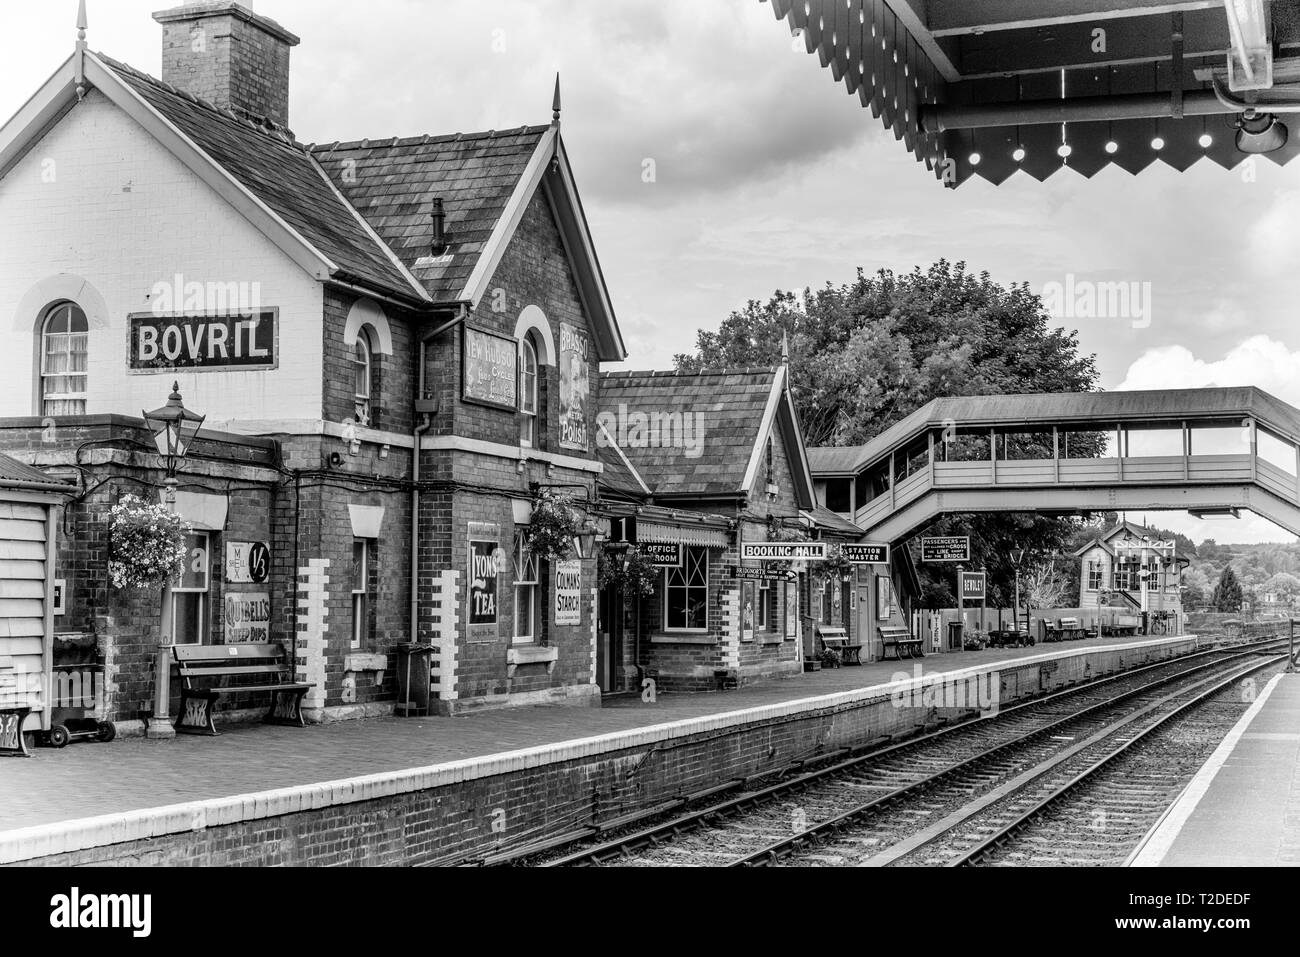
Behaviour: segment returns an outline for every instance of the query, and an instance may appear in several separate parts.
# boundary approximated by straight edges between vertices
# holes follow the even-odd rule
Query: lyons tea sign
[[[219,316],[159,316],[152,313],[129,316],[129,369],[140,372],[159,372],[176,370],[267,369],[276,367],[277,309],[269,309],[247,314]]]

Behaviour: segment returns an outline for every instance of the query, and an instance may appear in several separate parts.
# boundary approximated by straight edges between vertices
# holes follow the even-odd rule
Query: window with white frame
[[[703,547],[687,546],[682,567],[665,569],[664,608],[664,627],[666,631],[707,631],[708,581],[708,550]]]
[[[181,576],[172,585],[172,636],[175,644],[210,644],[209,616],[210,538],[206,532],[185,535],[185,564]]]
[[[524,336],[521,347],[520,370],[520,445],[527,448],[535,447],[538,443],[538,375],[539,369],[536,348],[531,334]]]
[[[1100,561],[1093,560],[1088,562],[1088,590],[1096,591],[1101,589],[1103,585],[1103,567]]]
[[[771,580],[764,579],[759,582],[757,596],[756,628],[760,631],[770,631],[772,627],[772,618],[771,609],[772,601]]]
[[[353,544],[351,575],[351,592],[353,627],[351,643],[352,648],[361,648],[370,637],[369,618],[369,590],[371,554],[370,540],[355,538]]]
[[[514,561],[515,568],[514,583],[514,644],[534,643],[538,640],[539,609],[540,599],[539,583],[540,579],[539,561],[526,546],[524,534],[516,534]]]
[[[371,421],[371,410],[373,374],[372,365],[373,349],[368,332],[363,328],[358,333],[352,357],[355,412],[357,421],[363,425],[369,425]]]
[[[43,416],[76,415],[85,414],[87,397],[88,321],[82,309],[74,303],[63,302],[50,309],[42,323],[40,342],[40,411]]]
[[[1128,566],[1124,564],[1116,564],[1114,572],[1114,587],[1119,590],[1128,590],[1130,587],[1130,571]]]

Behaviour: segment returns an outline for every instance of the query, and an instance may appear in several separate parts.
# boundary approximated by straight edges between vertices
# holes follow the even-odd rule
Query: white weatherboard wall
[[[84,279],[102,297],[107,308],[106,325],[91,328],[87,413],[139,414],[164,404],[173,379],[179,380],[187,406],[225,419],[321,418],[323,287],[293,262],[129,117],[92,89],[0,182],[0,416],[34,415],[36,332],[44,300],[30,310],[23,302],[40,282],[65,273]],[[278,308],[278,369],[263,371],[131,374],[127,360],[127,315],[151,310],[148,297],[157,282],[171,282],[176,274],[197,283],[261,283],[261,306]]]

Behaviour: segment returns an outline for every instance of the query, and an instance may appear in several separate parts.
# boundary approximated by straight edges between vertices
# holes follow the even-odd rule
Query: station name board
[[[854,564],[890,564],[890,548],[889,544],[857,543],[841,545],[841,550],[845,559]]]
[[[240,369],[250,370],[275,368],[277,360],[277,309],[267,309],[245,314],[214,316],[164,316],[148,313],[129,316],[128,362],[131,370],[139,372],[167,372],[179,369],[198,371]]]
[[[961,575],[961,596],[963,600],[984,600],[986,595],[986,578],[984,573],[978,573],[966,572]]]
[[[922,562],[962,562],[970,560],[970,536],[954,536],[952,537],[935,537],[922,539]]]
[[[757,559],[795,561],[797,560],[822,561],[826,560],[826,542],[760,542],[742,543],[742,559]]]

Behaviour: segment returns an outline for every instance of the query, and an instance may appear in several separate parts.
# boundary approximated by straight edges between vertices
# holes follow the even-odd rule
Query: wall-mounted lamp
[[[1272,113],[1259,113],[1252,110],[1242,115],[1237,124],[1236,145],[1241,152],[1253,154],[1267,154],[1283,148],[1287,143],[1289,136],[1289,128]]]

